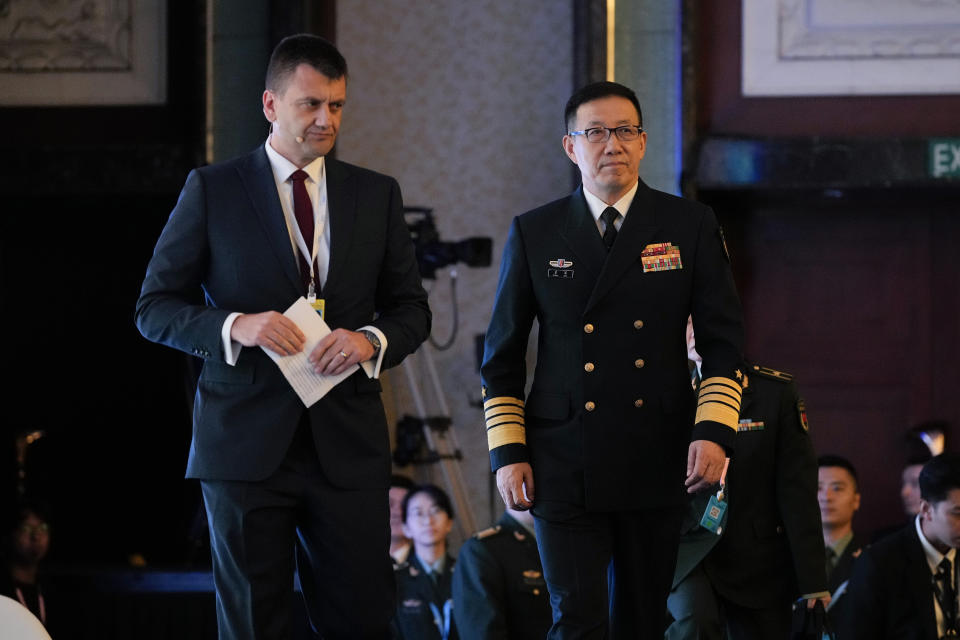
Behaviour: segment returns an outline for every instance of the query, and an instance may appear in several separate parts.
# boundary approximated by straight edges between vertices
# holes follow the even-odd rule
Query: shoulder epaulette
[[[496,534],[500,532],[502,528],[500,525],[498,525],[482,530],[476,533],[472,536],[474,539],[481,540]]]
[[[777,380],[783,382],[793,382],[793,375],[757,365],[753,365],[752,368],[753,373],[769,379]]]

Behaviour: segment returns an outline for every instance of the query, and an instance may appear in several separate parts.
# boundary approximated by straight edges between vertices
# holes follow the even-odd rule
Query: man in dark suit
[[[808,431],[804,406],[791,375],[756,365],[745,366],[736,455],[729,466],[724,485],[724,502],[727,506],[726,520],[717,534],[702,528],[700,522],[712,494],[699,494],[692,500],[680,545],[673,586],[667,605],[674,620],[665,636],[671,640],[786,638],[790,633],[793,600],[800,597],[809,601],[827,597],[823,558],[823,543],[817,501],[816,458]],[[694,381],[698,388],[702,363],[691,322],[687,327],[688,358],[696,365]]]
[[[533,519],[529,511],[505,512],[494,526],[474,534],[460,549],[453,581],[454,612],[461,640],[543,640],[552,624],[552,614],[541,562],[535,539]]]
[[[920,474],[921,508],[913,523],[867,548],[854,565],[848,588],[850,616],[840,630],[840,637],[846,640],[934,640],[945,637],[957,637],[960,633],[957,593],[957,548],[960,544],[960,454],[940,454],[925,464]]]
[[[736,433],[741,387],[742,316],[719,226],[709,208],[648,188],[637,176],[647,146],[639,103],[630,88],[604,81],[579,89],[566,104],[564,150],[581,172],[582,186],[571,195],[520,216],[513,221],[502,259],[497,295],[486,339],[482,377],[488,444],[501,495],[509,509],[533,509],[538,542],[554,613],[550,638],[588,637],[643,638],[661,637],[666,598],[674,566],[685,488],[692,493],[717,482]],[[691,403],[684,334],[691,312],[704,357],[704,380],[695,419]],[[533,319],[540,323],[536,375],[527,396],[525,354]],[[608,599],[607,568],[613,585]]]
[[[855,467],[847,458],[836,455],[827,454],[818,457],[818,496],[826,557],[827,587],[831,595],[827,613],[832,628],[837,629],[844,625],[848,612],[847,584],[854,564],[861,554],[865,543],[854,532],[852,524],[854,514],[860,507],[860,497],[858,479]]]
[[[346,93],[346,62],[333,45],[317,36],[299,35],[284,39],[272,53],[262,105],[273,131],[265,145],[244,157],[195,170],[190,174],[149,263],[135,318],[144,337],[204,358],[194,409],[194,429],[186,477],[200,479],[210,524],[220,638],[288,638],[295,561],[312,623],[327,638],[387,638],[395,594],[390,561],[387,487],[390,479],[389,442],[377,377],[381,368],[396,365],[428,336],[431,318],[402,211],[400,190],[394,179],[326,157],[336,140]],[[337,375],[358,364],[363,367],[307,409],[264,349],[285,357],[304,350],[305,335],[281,312],[305,295],[333,330],[307,356],[316,373]]]

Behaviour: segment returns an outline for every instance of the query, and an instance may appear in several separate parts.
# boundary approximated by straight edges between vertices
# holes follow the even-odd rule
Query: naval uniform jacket
[[[709,207],[654,190],[641,183],[608,255],[580,187],[571,195],[514,218],[503,254],[495,304],[486,338],[482,375],[488,443],[493,469],[516,462],[531,462],[535,483],[535,513],[546,517],[551,512],[610,511],[676,505],[683,501],[687,451],[691,439],[708,439],[732,449],[736,430],[741,388],[737,379],[743,342],[741,310],[718,223]],[[696,422],[689,398],[690,386],[685,343],[686,318],[692,314],[705,377]],[[533,321],[540,323],[537,362],[531,389],[526,395],[526,346]]]
[[[826,591],[823,537],[817,495],[817,460],[803,415],[804,409],[790,375],[753,365],[746,368],[736,452],[727,472],[727,517],[720,536],[702,529],[698,524],[711,493],[698,494],[691,502],[692,530],[681,538],[674,588],[697,564],[701,564],[713,588],[725,599],[743,607],[755,609],[788,605],[794,598]]]
[[[504,514],[492,528],[479,532],[465,542],[459,552],[453,583],[454,611],[461,640],[542,640],[550,629],[552,622],[552,610],[535,537],[509,514]]]

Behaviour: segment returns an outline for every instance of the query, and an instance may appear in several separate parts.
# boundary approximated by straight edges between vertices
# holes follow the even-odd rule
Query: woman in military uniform
[[[413,550],[406,562],[398,566],[395,572],[397,587],[397,610],[394,621],[395,635],[402,640],[458,640],[453,614],[452,583],[454,560],[448,553],[446,538],[452,528],[454,514],[450,499],[443,490],[432,484],[417,486],[408,493],[403,503],[404,534],[413,541]]]

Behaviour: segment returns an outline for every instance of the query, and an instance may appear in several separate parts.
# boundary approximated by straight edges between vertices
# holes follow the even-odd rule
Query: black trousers
[[[698,565],[668,596],[668,610],[675,620],[669,627],[665,636],[665,640],[722,640],[726,638],[733,640],[786,640],[790,637],[791,615],[791,602],[786,602],[772,607],[752,608],[738,605],[726,599],[714,589],[702,567]]]
[[[548,635],[551,640],[595,639],[634,640],[662,640],[667,596],[670,589],[676,558],[683,507],[605,513],[587,513],[559,520],[535,517],[537,540],[553,611],[553,625]]]
[[[395,586],[389,554],[389,513],[387,488],[372,490],[345,490],[330,485],[321,470],[308,424],[303,420],[283,462],[273,475],[261,482],[201,481],[210,530],[220,640],[279,640],[291,638],[293,577],[296,565],[310,622],[325,640],[389,638],[389,624],[395,608]]]

